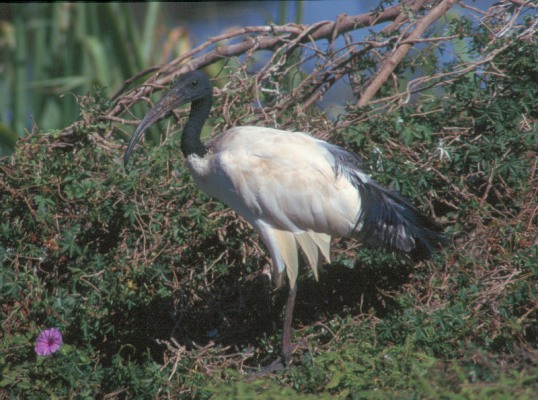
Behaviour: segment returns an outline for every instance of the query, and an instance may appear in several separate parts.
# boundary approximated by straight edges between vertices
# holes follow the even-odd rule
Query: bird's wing
[[[270,252],[274,262],[273,276],[277,285],[281,273],[286,270],[290,283],[294,284],[297,274],[297,243],[303,251],[317,279],[320,255],[330,262],[330,243],[331,235],[347,236],[355,228],[361,205],[360,196],[353,184],[336,169],[334,157],[326,147],[326,143],[302,133],[293,133],[266,128],[242,127],[228,131],[214,143],[212,175],[219,176],[218,182],[206,183],[198,182],[203,189],[226,203],[249,221],[259,232]]]
[[[237,194],[236,201],[241,202],[241,209],[247,210],[253,217],[261,219],[278,229],[299,233],[307,231],[343,236],[348,235],[354,228],[361,209],[361,199],[356,187],[344,174],[338,173],[335,158],[327,148],[328,144],[303,133],[294,133],[267,128],[249,127],[242,127],[231,130],[223,145],[218,150],[218,168],[226,177],[232,190]]]
[[[444,238],[438,226],[399,195],[379,185],[361,170],[361,159],[353,153],[302,133],[295,133],[260,127],[242,127],[230,129],[210,145],[210,157],[199,159],[200,165],[190,164],[193,176],[201,188],[207,193],[220,199],[249,221],[258,231],[270,251],[275,264],[274,271],[277,275],[286,269],[290,280],[294,282],[297,272],[297,242],[305,253],[316,276],[320,252],[328,261],[331,236],[355,236],[367,244],[390,250],[398,250],[409,254],[416,259],[429,258],[435,249],[442,246]]]

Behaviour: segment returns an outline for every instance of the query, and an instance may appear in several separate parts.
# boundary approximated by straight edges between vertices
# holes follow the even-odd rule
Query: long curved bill
[[[153,108],[148,111],[132,136],[124,156],[124,166],[126,167],[135,145],[149,127],[162,118],[167,116],[172,110],[182,104],[182,97],[178,95],[173,89],[162,97]]]

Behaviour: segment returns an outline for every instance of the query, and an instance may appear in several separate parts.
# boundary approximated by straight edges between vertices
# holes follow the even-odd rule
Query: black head
[[[131,153],[135,145],[147,128],[160,119],[167,116],[176,108],[184,104],[207,98],[212,96],[212,87],[208,77],[204,72],[196,70],[180,75],[176,80],[172,89],[168,92],[156,103],[154,107],[147,112],[142,121],[135,131],[132,136],[124,157],[124,164],[127,165]]]

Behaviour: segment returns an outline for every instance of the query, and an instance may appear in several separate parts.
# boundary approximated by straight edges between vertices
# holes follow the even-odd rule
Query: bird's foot
[[[283,350],[281,356],[270,364],[265,366],[259,371],[254,374],[257,376],[262,376],[273,373],[282,371],[288,369],[291,359],[292,355],[299,346],[303,345],[303,342],[299,341],[299,342],[292,344]]]
[[[279,358],[271,363],[271,364],[265,366],[255,373],[253,374],[258,377],[259,377],[263,376],[277,372],[283,371],[283,370],[287,369],[288,365],[284,365],[282,358]]]

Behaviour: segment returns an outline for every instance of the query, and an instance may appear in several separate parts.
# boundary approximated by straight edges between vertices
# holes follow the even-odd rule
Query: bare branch
[[[399,17],[405,7],[415,10],[424,6],[428,2],[423,0],[405,0],[400,4],[389,8],[381,12],[374,12],[353,16],[343,14],[338,17],[336,22],[332,21],[322,21],[311,26],[295,25],[297,24],[246,27],[233,30],[212,38],[169,63],[157,69],[157,73],[149,79],[147,83],[157,83],[161,85],[165,85],[172,81],[174,76],[190,70],[199,69],[219,60],[243,55],[252,50],[273,50],[284,45],[295,38],[300,38],[298,42],[316,41],[324,39],[329,39],[366,26],[371,26],[393,20]],[[245,37],[242,42],[227,46],[218,47],[200,56],[203,51],[221,41],[244,36],[248,34],[253,35]],[[129,93],[129,97],[134,100],[140,97],[149,95],[152,91],[151,87],[142,86]],[[110,111],[109,115],[117,115],[122,112],[122,107],[118,105]],[[123,88],[137,78],[133,78],[124,84]],[[151,70],[147,70],[136,76],[140,77]],[[156,67],[152,67],[151,72],[155,71]]]
[[[371,83],[362,94],[360,99],[357,104],[359,106],[364,106],[371,100],[409,50],[413,42],[420,39],[428,27],[432,24],[452,7],[456,0],[443,0],[443,1],[417,22],[414,30],[406,39],[405,43],[401,44],[394,52],[391,57],[386,60],[376,76]]]
[[[353,93],[361,99],[355,102],[358,106],[371,105],[373,110],[339,121],[334,127],[368,119],[382,108],[400,107],[408,97],[425,89],[443,85],[486,64],[491,64],[505,46],[499,39],[515,33],[520,40],[534,40],[538,24],[537,18],[522,26],[520,17],[535,3],[501,0],[487,9],[477,9],[460,0],[461,5],[492,33],[492,43],[484,48],[483,55],[470,62],[456,64],[450,72],[440,71],[408,81],[405,89],[399,93],[400,83],[395,79],[393,93],[383,98],[374,98],[383,84],[394,75],[395,68],[417,43],[429,43],[433,48],[460,38],[459,33],[438,37],[427,36],[426,32],[457,0],[405,0],[397,5],[383,10],[352,16],[342,14],[334,21],[322,21],[309,25],[294,24],[242,27],[211,38],[167,64],[148,68],[125,82],[121,90],[113,98],[113,105],[103,119],[111,122],[109,133],[115,132],[125,135],[121,127],[133,124],[132,106],[141,100],[151,102],[149,95],[166,87],[177,75],[189,70],[198,69],[222,60],[234,62],[235,68],[222,71],[230,71],[225,89],[214,92],[220,101],[216,102],[217,112],[224,116],[223,129],[238,123],[268,124],[275,125],[294,122],[283,120],[292,108],[300,115],[305,113],[342,79],[348,77],[351,83]],[[381,23],[389,23],[376,34],[369,36],[361,33],[361,40],[354,40],[355,31]],[[126,92],[121,92],[137,80],[150,73],[146,82]],[[242,115],[232,111],[239,103],[245,109]],[[251,60],[256,62],[256,71],[250,71]],[[221,45],[223,41],[235,39],[232,45]],[[239,99],[241,93],[250,93],[250,98]],[[74,126],[65,129],[66,133],[73,132]],[[272,52],[268,58],[262,50]],[[253,98],[260,106],[252,106]],[[488,73],[495,73],[493,68],[488,68]],[[330,134],[330,129],[324,129],[325,134]],[[344,37],[344,44],[340,41],[338,37]]]

